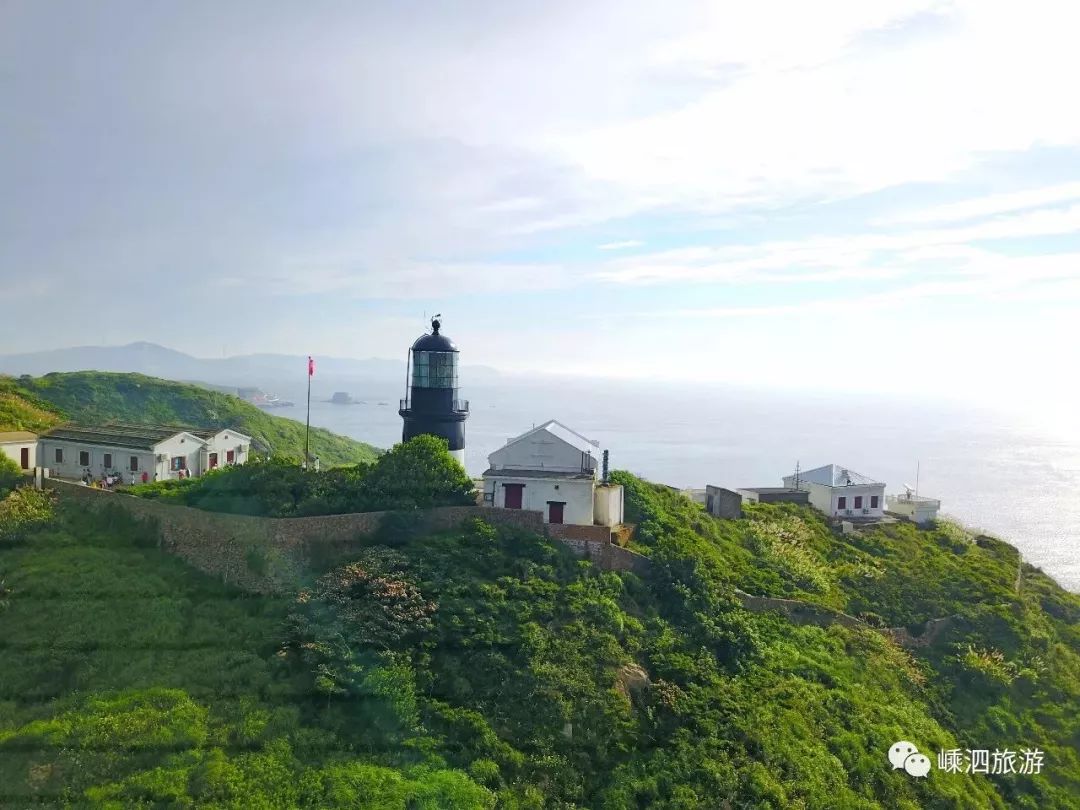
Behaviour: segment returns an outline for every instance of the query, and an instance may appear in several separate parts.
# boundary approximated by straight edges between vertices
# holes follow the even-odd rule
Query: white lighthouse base
[[[465,465],[465,452],[464,448],[459,450],[453,450],[449,451],[450,455],[461,464],[464,469]]]

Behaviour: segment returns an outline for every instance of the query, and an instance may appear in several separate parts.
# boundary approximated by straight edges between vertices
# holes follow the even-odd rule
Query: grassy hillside
[[[0,430],[41,430],[63,419],[91,423],[111,420],[234,428],[252,437],[278,454],[302,459],[304,444],[304,426],[296,421],[270,415],[236,397],[188,384],[168,381],[136,374],[96,372],[50,373],[41,377],[0,377]],[[378,451],[369,445],[313,427],[311,431],[311,450],[326,466],[374,460]]]
[[[30,798],[129,806],[432,808],[703,808],[1071,808],[1080,794],[1076,706],[1080,697],[1080,601],[1028,567],[1015,590],[1016,557],[1004,543],[975,545],[950,530],[921,532],[908,527],[839,539],[808,511],[763,505],[740,521],[716,521],[681,497],[621,473],[642,548],[654,561],[650,574],[603,573],[545,538],[480,525],[426,537],[399,521],[348,558],[324,561],[294,598],[253,597],[231,592],[156,551],[153,538],[118,511],[97,516],[61,511],[44,521],[34,503],[10,511],[25,516],[14,532],[0,533],[0,639],[5,665],[0,695],[0,803],[25,804]],[[894,624],[955,612],[962,620],[930,647],[908,652],[871,628],[801,626],[775,614],[750,614],[739,607],[733,588],[805,599]],[[948,748],[1041,748],[1046,762],[1040,776],[933,773],[921,780],[890,768],[885,752],[901,738],[932,754]]]

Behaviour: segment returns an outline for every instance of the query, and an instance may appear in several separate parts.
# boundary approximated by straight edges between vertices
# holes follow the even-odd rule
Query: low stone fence
[[[198,569],[244,589],[259,592],[273,592],[288,587],[313,557],[341,552],[378,531],[390,511],[289,518],[271,518],[225,514],[113,492],[54,479],[45,479],[42,485],[66,498],[96,509],[115,504],[136,518],[153,523],[162,550],[180,557]],[[454,506],[429,509],[421,511],[421,527],[426,531],[439,531],[457,527],[475,517],[488,523],[545,534],[565,544],[574,553],[607,570],[645,571],[648,558],[611,544],[608,527],[544,524],[542,512],[473,506]]]
[[[754,596],[735,588],[735,593],[744,608],[750,612],[759,613],[774,611],[781,613],[797,624],[811,624],[819,626],[838,624],[849,627],[866,627],[865,623],[856,618],[838,611],[797,600],[769,597]]]

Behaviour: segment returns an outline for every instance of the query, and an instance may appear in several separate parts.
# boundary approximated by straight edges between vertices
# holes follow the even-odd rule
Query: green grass
[[[294,597],[253,596],[232,591],[156,550],[156,540],[117,508],[97,514],[63,510],[47,524],[35,521],[0,545],[0,656],[0,802],[148,806],[435,808],[798,808],[1072,808],[1080,791],[1078,704],[1080,700],[1080,601],[1033,568],[1025,568],[1020,592],[1011,589],[1018,557],[1005,543],[967,544],[948,532],[900,527],[841,538],[811,513],[791,506],[753,508],[743,521],[719,521],[669,491],[617,472],[627,489],[628,514],[640,524],[637,542],[653,563],[647,575],[602,572],[545,538],[479,523],[430,536],[400,521],[340,558],[318,560]],[[889,625],[958,613],[958,623],[930,647],[906,651],[870,628],[798,626],[775,614],[749,614],[737,606],[735,587],[878,615]],[[890,769],[885,751],[902,738],[922,749],[1038,747],[1047,753],[1043,775],[996,777],[938,772],[921,781]]]
[[[301,459],[304,451],[304,425],[293,420],[270,415],[234,396],[191,385],[135,374],[97,372],[50,373],[38,378],[0,376],[0,430],[43,430],[64,419],[91,424],[114,420],[141,423],[179,424],[206,427],[232,428],[251,436],[275,454]],[[310,437],[310,450],[326,466],[367,462],[376,459],[378,451],[370,445],[313,426]]]

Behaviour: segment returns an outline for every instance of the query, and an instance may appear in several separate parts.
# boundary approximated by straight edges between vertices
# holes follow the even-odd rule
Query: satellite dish
[[[913,487],[909,484],[906,483],[903,485],[906,491],[908,496],[910,496],[914,491],[914,487]]]

